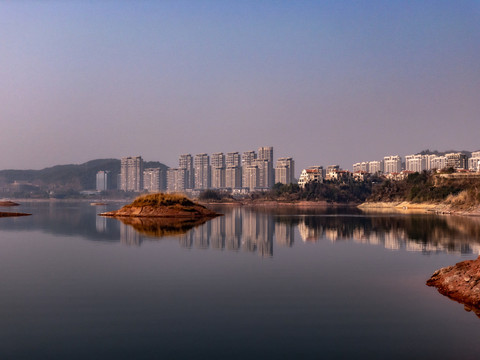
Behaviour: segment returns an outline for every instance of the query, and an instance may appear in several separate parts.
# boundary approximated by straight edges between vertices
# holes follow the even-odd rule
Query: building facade
[[[295,179],[294,178],[294,160],[290,157],[286,157],[277,159],[275,170],[275,182],[278,183],[287,184],[294,183]]]
[[[467,169],[467,157],[465,154],[461,153],[447,153],[449,154],[445,154],[445,156],[447,160],[447,167],[451,167],[455,169]]]
[[[402,170],[402,164],[401,157],[397,155],[393,155],[395,156],[388,156],[384,157],[383,161],[384,163],[384,171],[386,174],[391,173],[400,173]]]
[[[187,181],[188,183],[187,174],[188,174],[186,169],[176,168],[169,168],[167,171],[167,192],[184,192],[187,188]]]
[[[211,188],[211,178],[210,157],[205,153],[195,155],[194,161],[195,183],[195,189],[203,190]]]
[[[223,153],[213,153],[211,160],[211,187],[215,189],[221,189],[225,188],[226,179],[225,156]]]
[[[179,164],[178,169],[184,169],[186,172],[186,178],[185,189],[193,189],[195,185],[194,181],[195,177],[193,162],[193,158],[191,154],[182,154],[179,158]]]
[[[408,171],[415,172],[419,172],[419,173],[427,169],[427,156],[425,155],[409,155],[405,156],[405,170]]]
[[[109,190],[109,171],[98,171],[96,175],[96,190],[100,192]]]
[[[313,166],[306,169],[303,169],[298,182],[299,187],[304,188],[307,183],[314,182],[322,183],[324,179],[324,171],[323,166]]]
[[[268,146],[258,148],[257,166],[259,167],[260,175],[260,187],[265,188],[270,188],[274,185],[275,181],[275,173],[273,167],[273,147]]]
[[[159,168],[146,168],[143,173],[143,189],[149,192],[159,192],[165,189],[166,186],[163,171]]]
[[[135,157],[125,157],[121,159],[120,185],[120,189],[124,191],[131,191],[138,192],[143,190],[143,160],[141,156],[137,156]]]

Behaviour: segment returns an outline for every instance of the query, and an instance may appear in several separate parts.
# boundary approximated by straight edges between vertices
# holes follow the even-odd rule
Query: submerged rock
[[[19,206],[19,204],[8,200],[3,200],[1,201],[0,202],[0,206],[2,207]]]
[[[193,219],[206,218],[211,218],[222,215],[208,209],[204,206],[194,202],[183,195],[158,193],[141,196],[134,200],[131,204],[127,205],[116,211],[101,213],[100,216],[121,217],[140,217],[173,218]]]
[[[460,262],[453,266],[443,268],[436,271],[427,282],[426,285],[436,287],[440,293],[452,299],[465,305],[465,309],[468,311],[474,311],[480,318],[480,256],[475,260],[469,260]]]

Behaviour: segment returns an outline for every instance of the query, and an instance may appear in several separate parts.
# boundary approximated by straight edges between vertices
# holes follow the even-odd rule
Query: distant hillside
[[[79,191],[89,189],[95,189],[96,185],[96,173],[101,170],[111,171],[112,177],[112,186],[116,187],[117,176],[120,172],[120,160],[116,159],[99,159],[89,161],[83,164],[78,164],[60,165],[40,170],[0,170],[0,183],[6,184],[10,184],[16,181],[23,181],[37,185],[41,187],[70,189]],[[144,162],[144,167],[159,167],[165,171],[168,167],[160,162]]]

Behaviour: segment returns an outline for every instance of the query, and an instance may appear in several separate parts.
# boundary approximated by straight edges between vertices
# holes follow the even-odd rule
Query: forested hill
[[[110,171],[112,175],[113,185],[116,185],[116,175],[120,173],[120,160],[116,159],[95,159],[82,164],[59,165],[39,170],[0,170],[0,183],[6,184],[10,184],[16,181],[25,181],[40,186],[54,186],[62,188],[69,188],[75,190],[95,189],[96,185],[96,172],[103,170]],[[168,167],[160,162],[153,161],[151,162],[144,162],[144,168],[155,167],[159,167],[165,171]]]

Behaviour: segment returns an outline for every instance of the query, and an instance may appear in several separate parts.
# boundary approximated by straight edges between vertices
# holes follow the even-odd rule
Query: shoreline
[[[456,208],[448,204],[440,203],[413,203],[406,201],[396,201],[394,202],[366,202],[358,205],[358,208],[362,210],[392,211],[394,213],[432,213],[438,215],[472,216],[480,216],[480,207],[473,208],[465,210]]]

